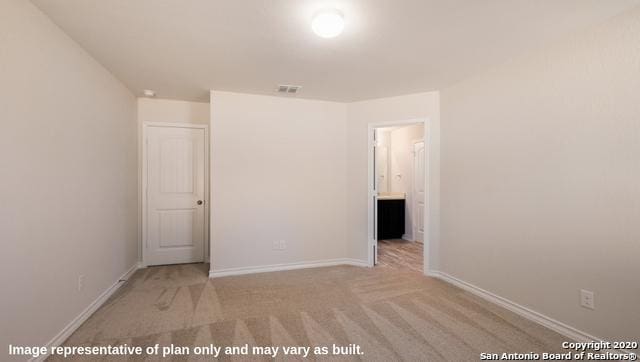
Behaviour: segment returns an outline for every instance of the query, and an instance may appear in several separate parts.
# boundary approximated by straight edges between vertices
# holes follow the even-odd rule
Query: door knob
[[[198,200],[197,203],[197,205],[202,205],[203,203],[203,201],[202,200]]]

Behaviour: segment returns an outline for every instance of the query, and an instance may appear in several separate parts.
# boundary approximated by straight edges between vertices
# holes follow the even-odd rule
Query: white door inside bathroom
[[[424,221],[425,199],[425,155],[424,142],[415,142],[413,146],[414,148],[413,152],[414,158],[414,169],[413,176],[414,174],[413,186],[414,190],[413,205],[414,210],[413,227],[414,231],[413,233],[415,241],[422,242],[424,241]]]
[[[158,265],[200,262],[204,261],[206,230],[206,129],[175,126],[145,126],[145,143],[146,199],[144,214],[146,222],[143,251],[145,265]]]

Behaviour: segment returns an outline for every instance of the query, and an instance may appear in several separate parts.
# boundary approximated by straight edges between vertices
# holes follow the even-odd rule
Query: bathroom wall
[[[415,212],[414,207],[413,187],[414,165],[414,158],[413,149],[415,141],[423,141],[424,135],[424,126],[419,124],[396,128],[389,132],[390,152],[389,164],[390,166],[390,188],[391,192],[398,192],[405,193],[405,234],[403,238],[414,241],[413,228],[414,216]]]
[[[380,128],[376,130],[376,172],[377,188],[378,192],[387,192],[391,191],[390,178],[390,128]]]

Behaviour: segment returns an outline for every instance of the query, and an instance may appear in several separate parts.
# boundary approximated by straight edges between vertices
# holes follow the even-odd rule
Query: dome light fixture
[[[335,9],[326,9],[317,13],[312,20],[312,29],[316,35],[325,38],[332,38],[337,36],[343,32],[345,23],[343,14],[339,11]]]

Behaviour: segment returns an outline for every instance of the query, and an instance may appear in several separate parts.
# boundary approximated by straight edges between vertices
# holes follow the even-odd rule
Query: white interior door
[[[425,199],[425,155],[424,142],[416,142],[414,145],[414,173],[413,171],[414,178],[413,183],[414,187],[413,198],[414,222],[413,220],[414,237],[415,241],[424,242],[424,221]]]
[[[145,264],[154,265],[199,262],[204,261],[204,250],[206,231],[205,206],[205,128],[191,128],[147,126],[146,131],[146,227]]]

